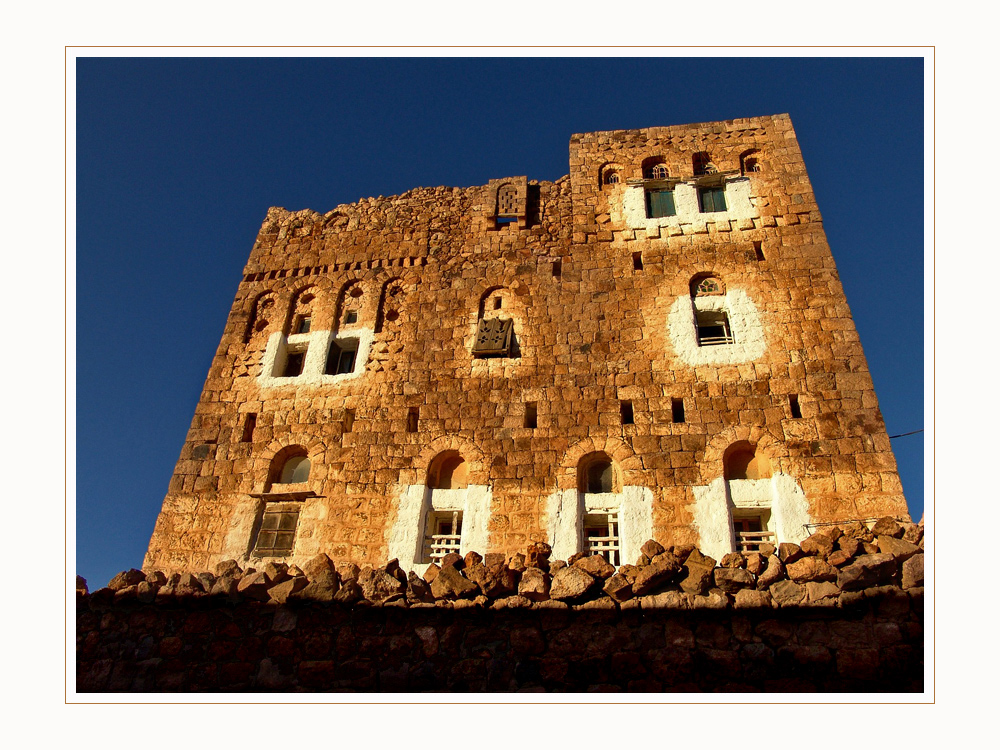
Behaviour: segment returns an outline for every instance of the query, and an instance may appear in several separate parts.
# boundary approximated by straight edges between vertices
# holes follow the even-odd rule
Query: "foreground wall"
[[[165,575],[161,572],[126,571],[92,594],[78,581],[77,691],[619,691],[895,691],[918,692],[923,689],[923,527],[900,526],[886,517],[869,529],[857,524],[747,555],[729,553],[719,562],[686,545],[666,549],[651,539],[642,545],[639,563],[614,569],[599,555],[574,555],[566,561],[551,561],[549,544],[532,544],[524,555],[450,555],[420,577],[403,572],[395,560],[378,569],[334,562],[320,554],[300,568],[270,562],[261,570],[241,569],[235,561],[222,562],[214,573]]]

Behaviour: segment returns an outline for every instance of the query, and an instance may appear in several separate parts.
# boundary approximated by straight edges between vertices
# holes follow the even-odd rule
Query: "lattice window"
[[[510,356],[513,342],[513,321],[496,318],[490,319],[480,319],[472,352],[474,356]]]
[[[518,215],[517,206],[517,189],[512,185],[504,185],[499,190],[497,196],[497,217],[515,217]]]
[[[618,517],[617,510],[605,513],[595,513],[584,515],[584,551],[588,554],[601,554],[608,563],[616,567],[620,565],[620,543]]]
[[[767,544],[776,544],[776,536],[774,532],[763,530],[762,520],[758,517],[752,518],[734,518],[733,521],[737,551],[742,553],[759,552],[762,545]]]
[[[460,551],[463,511],[453,510],[451,511],[433,511],[428,513],[424,543],[424,559],[438,564],[447,554]]]
[[[255,545],[255,553],[262,556],[286,556],[292,553],[299,511],[280,506],[265,509]]]
[[[620,177],[618,172],[612,170],[605,174],[604,183],[605,185],[620,184]]]
[[[709,311],[698,311],[696,315],[697,335],[699,346],[726,345],[735,343],[731,330],[727,312],[720,310],[713,310]]]

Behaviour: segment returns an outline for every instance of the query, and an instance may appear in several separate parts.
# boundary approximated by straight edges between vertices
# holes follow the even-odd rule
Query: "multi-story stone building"
[[[767,542],[800,541],[823,523],[888,515],[908,517],[904,497],[862,349],[843,293],[790,119],[781,115],[713,123],[572,135],[569,175],[551,183],[510,176],[473,188],[418,188],[399,196],[364,200],[323,213],[270,208],[252,251],[149,546],[146,568],[202,571],[225,559],[301,562],[323,551],[335,560],[380,564],[393,557],[412,570],[450,551],[517,552],[533,541],[548,541],[557,559],[584,550],[602,550],[613,563],[634,562],[644,540],[697,545],[713,556]]]

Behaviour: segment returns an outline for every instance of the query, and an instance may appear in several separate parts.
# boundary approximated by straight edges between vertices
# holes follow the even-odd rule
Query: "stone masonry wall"
[[[570,139],[569,176],[550,183],[511,177],[470,188],[418,188],[398,196],[370,198],[326,212],[269,209],[253,248],[159,515],[143,568],[171,572],[207,571],[228,558],[259,569],[269,561],[300,565],[321,552],[338,561],[375,565],[385,563],[403,496],[426,486],[434,458],[452,450],[466,461],[468,485],[489,488],[486,553],[510,554],[550,538],[549,498],[578,487],[577,467],[590,455],[603,452],[613,460],[621,484],[651,491],[652,538],[664,546],[700,544],[694,503],[723,475],[726,450],[738,442],[756,446],[814,524],[907,514],[885,428],[789,118],[781,115],[718,123],[575,135]],[[688,364],[670,312],[689,303],[690,283],[699,274],[712,274],[755,310],[763,352],[751,360]],[[659,156],[675,178],[698,181],[691,159],[704,150],[733,194],[734,214],[702,214],[635,226],[623,208],[628,191],[641,190],[642,163]],[[269,378],[286,351],[325,332],[368,342],[351,377]],[[260,557],[253,546],[266,504],[280,500],[295,502],[299,510],[293,551],[278,558]],[[514,321],[516,347],[511,357],[479,358],[471,354],[478,321],[500,302],[499,314]],[[290,450],[308,454],[312,471],[293,495],[280,495],[273,476]],[[511,217],[498,216],[498,190],[511,189]],[[602,184],[608,164],[619,170],[619,183]],[[311,316],[312,331],[294,337],[302,316]],[[759,171],[741,171],[755,148]],[[529,404],[537,409],[537,425],[526,424]],[[622,419],[622,401],[631,402],[632,421]]]
[[[728,554],[720,564],[693,548],[647,542],[637,563],[615,570],[600,556],[575,555],[568,561],[551,561],[547,544],[530,545],[526,554],[449,556],[421,577],[404,574],[394,561],[378,569],[331,561],[323,554],[301,568],[270,562],[259,572],[226,560],[213,573],[165,575],[159,572],[126,571],[92,594],[78,578],[77,619],[77,690],[81,692],[354,691],[383,692],[453,691],[816,692],[920,692],[923,688],[923,527],[884,518],[870,528],[857,523],[748,555]]]

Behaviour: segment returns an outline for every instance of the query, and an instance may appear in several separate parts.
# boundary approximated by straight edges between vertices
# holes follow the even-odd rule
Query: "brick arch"
[[[484,453],[476,443],[468,439],[455,435],[443,435],[431,441],[414,460],[412,470],[412,484],[426,484],[427,475],[431,464],[438,455],[445,452],[458,452],[468,465],[467,484],[473,484],[484,485],[489,483],[489,472]]]
[[[268,328],[272,327],[276,322],[281,320],[280,310],[279,306],[284,293],[273,288],[269,288],[258,293],[249,300],[244,309],[246,320],[243,335],[243,343],[247,345],[254,336],[254,330],[260,317],[260,306],[266,298],[270,298],[273,303],[274,312],[268,316]]]
[[[570,490],[578,488],[577,470],[581,460],[589,454],[602,452],[608,455],[621,473],[621,485],[639,485],[637,473],[642,469],[640,458],[625,441],[613,437],[599,438],[585,438],[575,443],[568,448],[558,468],[557,484],[560,490]]]
[[[375,333],[379,333],[383,327],[385,322],[385,318],[384,320],[387,295],[390,288],[395,285],[401,287],[404,298],[408,293],[406,287],[412,286],[407,280],[400,276],[393,275],[381,282],[380,286],[377,311],[376,310]]]
[[[769,459],[773,472],[779,472],[782,460],[788,457],[788,449],[782,441],[764,428],[759,426],[736,425],[728,428],[715,435],[706,446],[701,465],[703,479],[707,482],[725,476],[724,459],[728,448],[735,443],[745,442],[754,446]]]
[[[337,293],[333,319],[331,328],[335,330],[341,326],[347,296],[353,287],[361,288],[364,302],[359,311],[359,323],[365,324],[366,320],[372,320],[368,315],[371,304],[372,296],[368,287],[371,283],[370,279],[363,278],[361,274],[352,273],[345,278]]]

